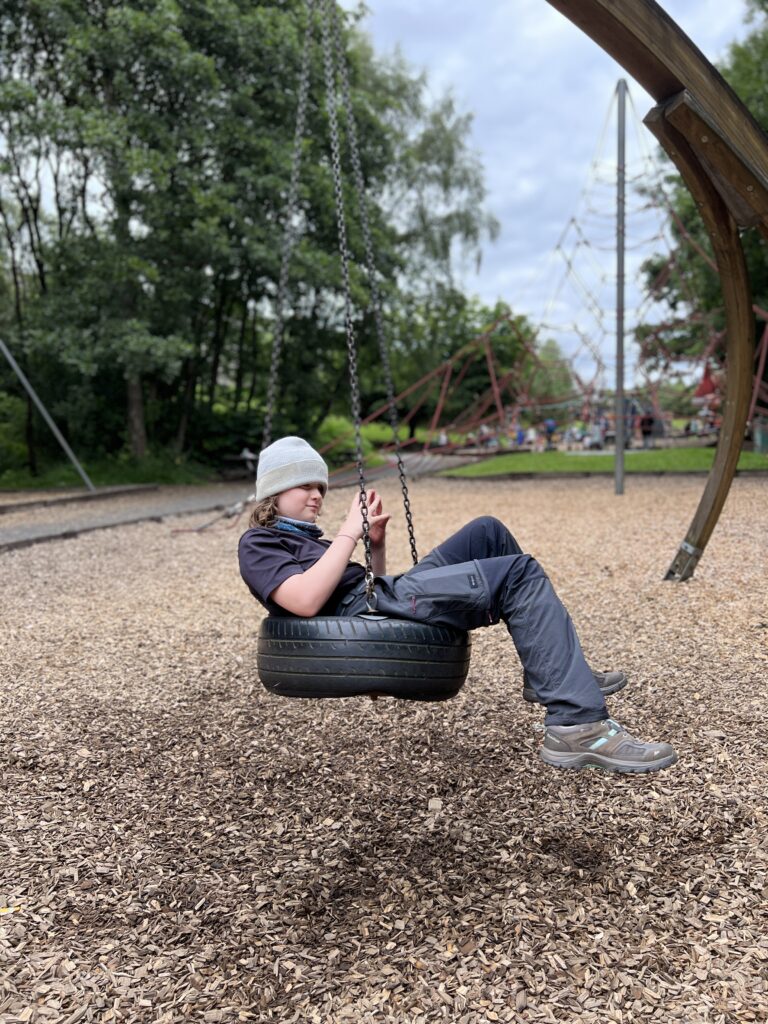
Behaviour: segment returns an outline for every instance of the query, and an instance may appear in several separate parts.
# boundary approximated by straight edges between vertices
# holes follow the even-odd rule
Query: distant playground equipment
[[[593,378],[586,380],[576,370],[572,359],[562,360],[577,388],[569,393],[533,396],[531,390],[537,371],[552,368],[553,361],[544,362],[513,316],[502,316],[450,357],[395,396],[396,406],[406,410],[400,417],[400,425],[412,427],[414,419],[427,402],[436,398],[434,410],[424,437],[399,438],[399,449],[449,456],[472,452],[477,456],[491,456],[503,450],[555,449],[555,438],[581,447],[602,449],[615,442],[615,418],[601,394],[597,382],[601,367],[598,360]],[[488,386],[458,413],[445,414],[471,366],[477,363],[484,365]],[[503,371],[493,346],[495,333],[508,326],[520,346],[521,358],[511,369]],[[638,433],[645,409],[632,392],[625,399],[625,443]],[[656,436],[667,433],[665,422],[670,417],[659,408],[657,391],[651,386],[652,419]],[[352,428],[324,445],[319,451],[327,455],[351,440]],[[389,411],[385,402],[361,421],[361,427],[377,421]],[[338,466],[330,476],[337,479],[357,464],[354,460]],[[394,441],[380,446],[379,453],[394,452]],[[521,425],[523,415],[532,424],[526,429]],[[578,430],[571,424],[577,421],[583,425]]]
[[[407,411],[399,418],[400,425],[411,427],[417,414],[429,400],[438,395],[425,439],[417,439],[415,435],[381,446],[380,451],[386,453],[407,448],[447,455],[471,448],[481,453],[491,454],[498,448],[500,439],[505,446],[515,447],[520,414],[534,410],[542,421],[543,433],[550,439],[556,428],[553,412],[573,411],[589,422],[594,418],[597,405],[596,373],[592,380],[586,381],[577,373],[570,360],[564,360],[578,390],[566,394],[532,397],[531,390],[536,371],[548,368],[513,316],[503,315],[450,357],[393,397],[397,407],[408,401]],[[488,386],[467,406],[452,415],[445,414],[472,365],[478,363],[484,366]],[[502,371],[494,349],[494,336],[501,328],[508,328],[519,342],[522,359],[509,370]],[[389,403],[384,403],[361,421],[361,427],[374,422],[389,412]],[[349,432],[335,438],[320,449],[323,454],[330,452],[350,437]],[[335,469],[336,476],[355,465],[354,460]]]

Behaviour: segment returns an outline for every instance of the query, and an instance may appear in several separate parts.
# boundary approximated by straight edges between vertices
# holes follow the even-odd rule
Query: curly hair
[[[251,514],[249,521],[249,527],[270,527],[274,526],[278,515],[277,500],[277,496],[273,495],[262,500],[256,503]]]

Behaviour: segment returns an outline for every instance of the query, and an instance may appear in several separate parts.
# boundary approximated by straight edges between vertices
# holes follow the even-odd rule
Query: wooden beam
[[[724,137],[715,121],[703,110],[687,89],[664,105],[664,118],[683,135],[710,177],[741,227],[752,227],[768,219],[768,168],[755,166],[741,149],[739,140]]]
[[[667,118],[665,105],[653,109],[645,120],[678,168],[698,207],[711,239],[720,277],[726,314],[726,393],[719,439],[714,463],[694,518],[666,575],[667,579],[684,580],[690,578],[714,529],[731,486],[743,441],[752,389],[752,370],[754,359],[754,320],[749,280],[738,227],[725,202],[688,141]]]

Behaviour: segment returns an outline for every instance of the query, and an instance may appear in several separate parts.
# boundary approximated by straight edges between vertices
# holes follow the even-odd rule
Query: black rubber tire
[[[269,617],[263,621],[259,632],[257,664],[260,680],[271,693],[283,696],[310,698],[379,695],[419,701],[441,701],[455,696],[464,684],[469,666],[471,641],[468,633],[451,628],[377,616],[304,619]]]

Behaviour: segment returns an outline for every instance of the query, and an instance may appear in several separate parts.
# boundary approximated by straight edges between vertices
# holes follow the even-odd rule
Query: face
[[[281,515],[308,523],[315,523],[321,509],[326,486],[320,483],[311,483],[292,488],[282,492],[277,497],[277,505],[278,511]]]

